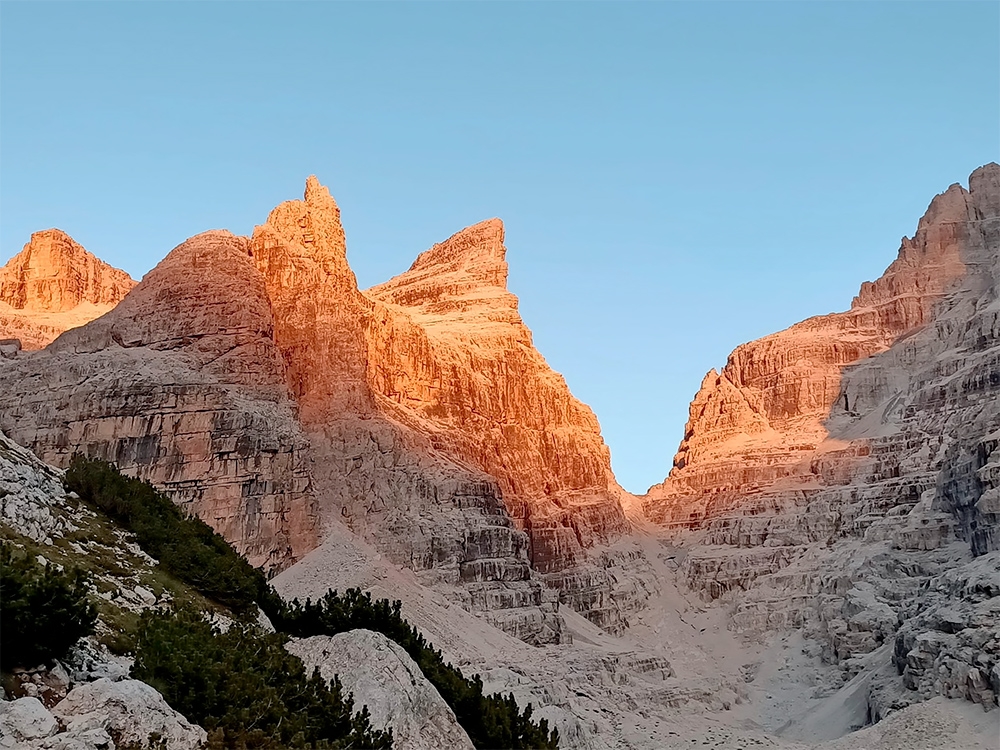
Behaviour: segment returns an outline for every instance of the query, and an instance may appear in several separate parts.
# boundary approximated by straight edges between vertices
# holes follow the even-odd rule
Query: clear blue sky
[[[365,287],[405,270],[418,252],[467,225],[495,215],[506,221],[510,283],[540,351],[599,416],[620,482],[639,493],[666,475],[683,429],[689,401],[707,369],[721,366],[733,346],[814,315],[846,308],[861,282],[879,276],[934,195],[1000,153],[1000,4],[948,3],[436,3],[1,3],[0,11],[0,262],[17,252],[35,229],[59,226],[101,257],[139,277],[187,236],[214,227],[248,234],[279,201],[300,196],[306,175],[316,173],[341,203],[352,266]]]

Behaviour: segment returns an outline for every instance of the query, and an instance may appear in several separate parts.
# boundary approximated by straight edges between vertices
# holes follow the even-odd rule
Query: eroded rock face
[[[103,458],[159,486],[219,531],[255,564],[280,568],[316,546],[317,514],[310,484],[307,446],[285,386],[285,364],[273,340],[273,318],[263,279],[250,260],[247,241],[223,231],[196,236],[171,252],[117,308],[100,319],[66,333],[44,351],[3,361],[3,375],[12,386],[2,390],[0,416],[5,432],[49,463],[65,467],[74,451]]]
[[[535,642],[557,641],[560,630],[554,601],[530,570],[552,573],[548,582],[565,590],[564,601],[593,611],[592,603],[571,593],[578,580],[560,574],[586,564],[586,548],[613,540],[626,529],[607,453],[592,413],[572,398],[563,382],[532,347],[530,334],[516,312],[516,298],[507,291],[502,226],[496,219],[469,228],[422,254],[407,273],[373,290],[360,292],[347,262],[339,209],[327,190],[311,177],[303,201],[289,201],[276,208],[250,241],[254,262],[266,277],[277,320],[275,339],[288,365],[289,382],[316,459],[314,477],[326,517],[345,522],[400,565],[419,571],[423,581],[462,585],[457,595],[465,607],[482,612],[509,631]],[[612,626],[621,626],[616,607],[598,616]]]
[[[419,420],[443,449],[497,479],[507,506],[518,525],[530,534],[532,564],[541,572],[557,572],[581,561],[587,548],[612,541],[628,529],[617,495],[620,491],[610,470],[610,455],[592,410],[573,398],[562,377],[553,371],[533,346],[530,332],[517,314],[517,299],[506,288],[507,271],[502,223],[495,218],[466,229],[420,255],[407,272],[365,293],[386,304],[390,312],[411,320],[427,337],[412,347],[384,324],[375,327],[373,387],[411,417]]]
[[[97,730],[104,730],[115,739],[116,743],[144,745],[153,736],[164,742],[165,746],[179,750],[196,750],[208,739],[205,730],[189,722],[180,714],[172,709],[155,689],[140,681],[126,679],[117,682],[103,678],[77,687],[53,708],[54,715],[63,721],[68,736],[80,735]]]
[[[636,603],[612,597],[615,580],[593,549],[611,543],[629,530],[619,499],[623,495],[610,470],[610,455],[592,411],[572,397],[562,377],[553,371],[533,346],[530,332],[517,313],[517,299],[506,289],[507,271],[502,223],[495,219],[469,227],[420,255],[407,272],[364,293],[376,303],[369,324],[369,380],[381,406],[399,421],[412,426],[440,452],[493,478],[513,523],[528,534],[528,553],[532,567],[560,593],[560,599],[610,631],[623,628],[623,615]]]
[[[977,207],[970,193],[956,184],[933,200],[913,239],[903,238],[898,256],[879,280],[863,284],[849,311],[812,318],[781,332],[737,347],[721,372],[709,371],[691,405],[689,420],[669,478],[664,485],[651,488],[646,506],[655,520],[667,519],[668,498],[691,494],[683,505],[697,515],[704,490],[711,494],[769,483],[787,474],[830,435],[825,421],[834,413],[861,414],[901,385],[896,381],[860,383],[854,388],[844,388],[844,372],[850,366],[887,349],[896,341],[928,324],[945,291],[953,287],[966,273],[966,259],[961,258],[971,228],[976,226]]]
[[[47,462],[63,466],[76,451],[107,459],[163,488],[222,533],[255,563],[281,569],[315,546],[323,524],[346,523],[398,565],[414,569],[424,582],[443,586],[455,600],[530,642],[559,642],[558,597],[534,571],[541,570],[566,601],[610,628],[621,627],[622,599],[612,597],[613,575],[588,561],[588,548],[614,540],[627,529],[597,421],[536,352],[507,289],[502,226],[497,220],[477,225],[422,254],[408,273],[371,292],[360,292],[348,262],[339,209],[326,188],[310,177],[303,200],[283,202],[248,239],[217,231],[198,235],[172,251],[114,311],[82,328],[66,333],[43,353],[6,357],[0,369],[16,385],[0,395],[0,427]]]
[[[392,406],[372,385],[372,370],[382,342],[371,333],[382,324],[392,328],[391,346],[429,349],[426,335],[406,317],[388,312],[384,306],[360,293],[348,263],[339,209],[326,188],[310,177],[303,200],[283,202],[254,233],[249,249],[265,280],[277,321],[273,339],[286,364],[287,387],[296,401],[300,422],[311,447],[313,483],[324,523],[345,523],[373,544],[395,564],[413,569],[425,583],[442,585],[468,609],[476,611],[530,642],[559,642],[562,628],[556,599],[530,571],[527,538],[511,522],[494,478],[446,453],[421,426]]]
[[[864,285],[849,312],[815,318],[737,349],[721,373],[710,372],[695,399],[683,441],[668,479],[648,492],[643,505],[651,518],[674,530],[685,551],[680,573],[707,598],[732,602],[734,628],[749,634],[796,626],[823,644],[823,656],[852,675],[862,668],[859,657],[897,639],[897,663],[906,666],[905,684],[923,697],[937,692],[995,703],[987,675],[997,661],[994,632],[987,623],[996,594],[964,594],[963,584],[947,577],[998,547],[997,430],[1000,418],[1000,167],[993,163],[972,173],[969,191],[955,185],[933,200],[913,239],[904,239],[897,259],[877,282]],[[945,608],[951,600],[973,628],[963,639],[936,632],[922,614]]]
[[[326,188],[311,176],[307,182],[304,201],[286,201],[272,211],[265,224],[255,228],[249,247],[253,261],[264,279],[275,318],[274,339],[285,361],[289,388],[300,407],[303,421],[310,423],[340,418],[343,412],[366,416],[372,413],[372,397],[366,382],[367,343],[363,331],[368,306],[358,290],[354,275],[347,263],[345,238],[338,207]]]
[[[362,706],[368,706],[372,726],[377,729],[392,729],[394,746],[419,750],[434,750],[444,747],[469,750],[474,747],[468,735],[458,722],[454,713],[416,664],[401,647],[381,634],[366,630],[352,630],[331,637],[319,636],[288,642],[286,649],[301,659],[309,672],[318,667],[323,677],[328,680],[339,677],[345,692],[353,694],[355,711],[360,711]]]
[[[58,229],[35,232],[22,251],[11,259],[0,271],[0,338],[20,339],[23,349],[43,348],[64,331],[85,324],[114,308],[136,284],[126,273],[101,261]]]

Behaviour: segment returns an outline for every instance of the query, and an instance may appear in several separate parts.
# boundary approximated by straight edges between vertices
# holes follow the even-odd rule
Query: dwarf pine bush
[[[0,544],[0,635],[2,642],[0,653],[0,667],[6,670],[16,666],[30,667],[63,657],[76,640],[93,633],[97,617],[96,609],[88,598],[87,575],[79,569],[61,571],[51,564],[42,564],[25,552],[16,552],[11,544]]]

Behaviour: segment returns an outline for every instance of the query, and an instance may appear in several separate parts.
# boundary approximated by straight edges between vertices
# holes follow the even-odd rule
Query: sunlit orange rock
[[[968,191],[956,184],[934,199],[912,239],[904,238],[897,258],[878,281],[864,284],[849,311],[815,318],[736,349],[722,372],[710,372],[692,404],[686,432],[669,477],[644,497],[644,510],[683,552],[677,554],[679,577],[704,599],[725,602],[733,630],[756,639],[776,630],[796,629],[817,646],[823,661],[840,666],[844,680],[855,675],[861,658],[888,644],[910,701],[942,693],[993,706],[993,689],[965,679],[971,663],[997,663],[996,617],[975,618],[979,576],[996,576],[1000,523],[1000,165],[989,164],[971,173]],[[872,717],[898,707],[896,687],[874,679],[867,703]],[[927,653],[922,638],[942,632],[942,617],[961,620],[962,634]]]
[[[91,254],[60,230],[51,229],[34,233],[21,252],[12,258],[0,271],[0,339],[18,338],[23,349],[43,348],[64,331],[84,324],[111,310],[137,284],[125,272],[110,266]]]
[[[525,555],[535,569],[554,573],[584,563],[587,548],[616,539],[626,528],[606,448],[593,413],[570,395],[562,377],[552,371],[531,344],[531,335],[517,314],[517,300],[506,288],[507,271],[502,224],[496,219],[470,227],[419,256],[407,273],[362,293],[348,265],[338,206],[324,187],[310,177],[303,200],[283,202],[254,233],[251,243],[252,258],[266,279],[276,318],[275,340],[287,363],[288,383],[316,457],[314,480],[326,515],[344,521],[401,564],[427,573],[457,565],[465,579],[515,581],[526,578]],[[511,601],[539,604],[539,592],[510,591]]]
[[[533,565],[541,571],[556,571],[580,559],[584,548],[613,540],[627,529],[618,497],[619,489],[610,470],[610,455],[593,412],[572,396],[563,378],[552,370],[534,347],[530,332],[518,314],[516,297],[508,291],[503,225],[497,218],[467,228],[420,255],[407,272],[364,293],[388,307],[384,316],[408,319],[426,336],[426,341],[397,334],[398,324],[376,321],[372,331],[372,381],[374,389],[432,435],[442,450],[479,468],[499,482],[506,505],[519,526],[530,532]]]
[[[48,462],[64,467],[75,451],[112,461],[125,471],[151,481],[219,531],[256,565],[283,568],[317,545],[317,515],[310,485],[307,443],[301,431],[285,386],[285,365],[273,341],[273,318],[263,279],[250,260],[247,240],[224,232],[208,232],[194,237],[171,251],[115,309],[90,324],[68,331],[43,351],[23,354],[4,362],[7,387],[0,392],[2,421],[12,435]]]
[[[693,401],[683,437],[667,481],[650,489],[645,504],[653,520],[681,524],[712,512],[707,507],[725,492],[747,493],[791,473],[794,467],[813,454],[828,437],[827,421],[835,411],[855,412],[858,399],[870,401],[866,394],[843,390],[844,369],[888,348],[895,342],[925,326],[932,319],[935,305],[967,270],[960,253],[966,228],[976,215],[968,191],[956,184],[932,201],[913,238],[903,238],[897,258],[877,281],[863,284],[849,311],[811,318],[788,329],[735,348],[722,372],[709,371]]]
[[[408,272],[370,291],[360,291],[348,263],[339,208],[326,188],[310,177],[303,198],[279,204],[248,240],[218,231],[195,236],[171,252],[115,310],[97,321],[64,335],[44,352],[17,354],[3,367],[16,386],[0,396],[1,428],[51,462],[63,466],[75,450],[106,458],[160,486],[216,528],[256,563],[279,569],[300,558],[321,540],[324,525],[344,523],[391,559],[510,632],[533,643],[559,642],[562,626],[555,593],[606,627],[622,627],[618,599],[611,597],[612,576],[588,560],[588,549],[617,539],[627,528],[597,420],[536,351],[507,285],[503,226],[497,219],[474,225],[420,255]]]
[[[311,176],[306,185],[304,200],[284,202],[273,210],[264,224],[255,228],[250,244],[252,259],[264,278],[275,317],[275,340],[286,362],[289,389],[300,405],[303,419],[310,422],[339,416],[346,411],[361,414],[371,413],[373,402],[367,383],[367,344],[364,331],[371,304],[358,292],[356,279],[347,262],[345,237],[338,207],[326,188]]]

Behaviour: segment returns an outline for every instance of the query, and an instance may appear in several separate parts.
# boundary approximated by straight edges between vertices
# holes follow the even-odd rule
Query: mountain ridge
[[[50,229],[33,233],[28,243],[0,269],[0,336],[19,339],[24,349],[41,349],[65,330],[82,325],[113,309],[136,284],[124,271],[114,268],[87,251],[62,230]]]
[[[212,524],[255,562],[283,568],[316,546],[327,524],[344,522],[399,564],[445,583],[466,606],[485,611],[528,608],[522,624],[537,638],[559,640],[557,598],[531,569],[535,568],[571,603],[613,628],[623,620],[602,565],[591,566],[588,549],[612,542],[628,530],[594,413],[577,401],[532,346],[530,333],[516,313],[517,299],[507,291],[502,224],[495,219],[465,229],[419,256],[409,271],[377,289],[362,293],[348,264],[339,208],[327,189],[310,176],[302,199],[281,203],[247,239],[218,230],[195,236],[175,249],[108,316],[64,335],[41,354],[59,385],[36,384],[6,395],[4,424],[15,436],[58,465],[75,449],[109,459],[157,483]],[[434,322],[399,295],[404,288],[445,305]],[[26,355],[10,361],[13,370],[26,373],[34,368]],[[142,402],[137,411],[121,398]],[[76,386],[92,391],[83,400]],[[64,432],[67,414],[75,429]]]
[[[357,288],[337,203],[315,177],[307,180],[303,199],[283,202],[247,238],[220,231],[198,234],[173,250],[115,309],[37,352],[12,353],[0,362],[0,428],[53,465],[64,465],[73,450],[112,460],[128,472],[152,480],[273,573],[287,595],[314,596],[338,581],[400,597],[456,661],[473,659],[493,683],[539,705],[580,746],[603,747],[598,734],[626,732],[592,720],[593,700],[623,701],[619,686],[641,686],[628,703],[656,717],[662,702],[727,709],[776,733],[809,728],[809,711],[825,705],[850,729],[941,694],[992,707],[1000,690],[1000,224],[1000,166],[990,163],[936,197],[880,278],[862,284],[848,310],[811,318],[735,349],[725,367],[704,377],[669,476],[640,497],[618,487],[595,414],[575,398],[537,350],[508,289],[503,222],[493,218],[465,228],[420,254],[406,272],[367,290]],[[787,705],[770,699],[784,690],[796,694]],[[780,656],[792,676],[770,669]]]

